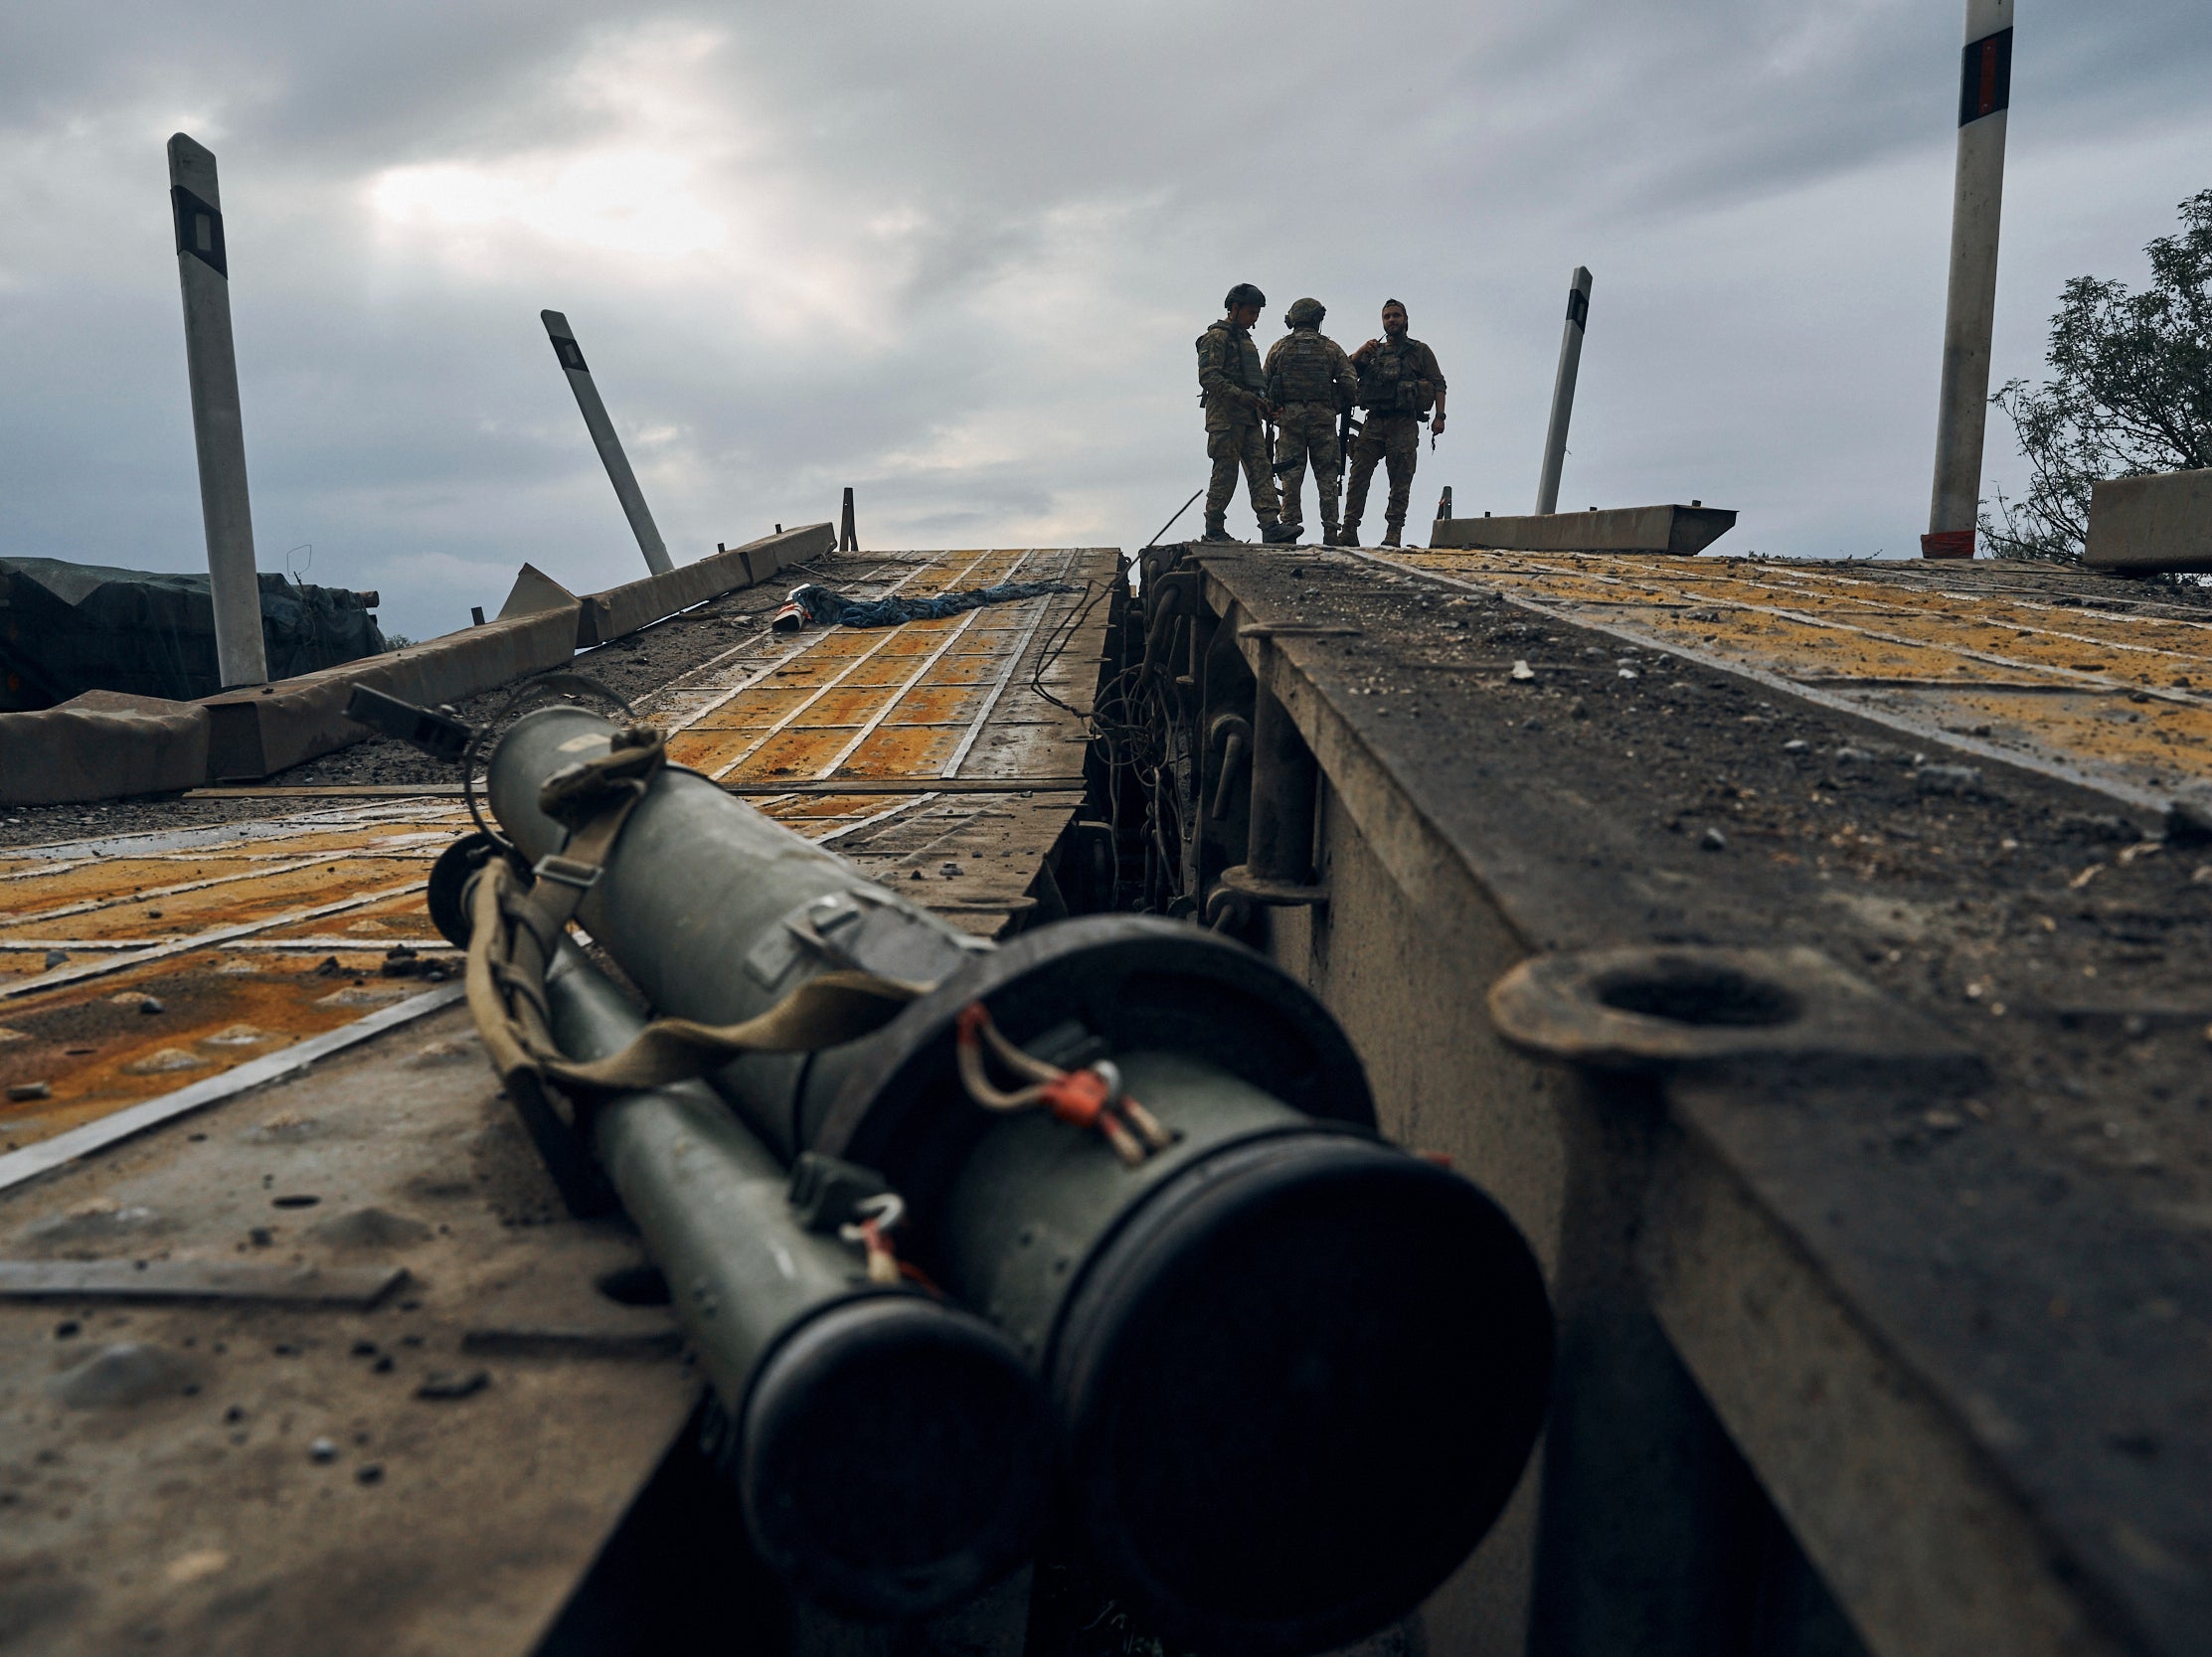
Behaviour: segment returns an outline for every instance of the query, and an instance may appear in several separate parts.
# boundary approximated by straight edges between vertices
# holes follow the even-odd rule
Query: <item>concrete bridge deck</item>
[[[51,1653],[525,1653],[553,1635],[597,1650],[672,1650],[735,1615],[753,1639],[775,1639],[775,1596],[705,1538],[660,1534],[655,1550],[689,1550],[699,1602],[611,1612],[577,1590],[627,1514],[650,1513],[689,1462],[653,1481],[700,1396],[666,1307],[609,1297],[643,1265],[623,1227],[569,1219],[498,1092],[457,996],[457,956],[429,926],[422,895],[431,859],[468,821],[450,769],[400,753],[374,782],[352,756],[268,784],[128,809],[24,811],[0,862],[0,1078],[47,1091],[0,1107],[0,1646]],[[974,586],[1010,575],[1063,577],[1074,590],[892,628],[771,633],[764,593],[736,593],[579,661],[677,732],[673,754],[970,929],[991,936],[1063,911],[1047,864],[1081,801],[1085,731],[1116,559],[1110,550],[1017,550],[827,559],[807,574],[856,595]]]
[[[1159,780],[1121,810],[1163,825],[1145,880],[1187,913],[1220,914],[1319,992],[1367,1058],[1387,1132],[1448,1156],[1505,1201],[1544,1254],[1563,1323],[1550,1442],[1515,1510],[1428,1609],[1429,1637],[1454,1652],[2190,1653],[2212,1621],[2212,1089],[2207,1088],[2212,852],[2160,808],[2212,769],[2203,700],[2212,636],[2192,595],[2017,565],[1914,568],[1551,555],[1155,550],[1119,662],[1156,661],[1143,740]],[[1214,731],[1276,700],[1318,775],[1312,870],[1324,903],[1244,910],[1223,872],[1247,857],[1245,805]],[[1490,993],[1525,970],[1617,985],[1621,995],[1548,1026]],[[1842,1007],[1884,1007],[1850,1032]]]

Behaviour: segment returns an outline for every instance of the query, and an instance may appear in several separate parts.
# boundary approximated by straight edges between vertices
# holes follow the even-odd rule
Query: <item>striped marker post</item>
[[[219,677],[222,689],[264,684],[267,674],[243,438],[243,424],[229,295],[226,242],[215,155],[185,134],[177,133],[167,142],[170,188],[185,328],[188,374],[211,584]]]
[[[2005,147],[2013,45],[2013,0],[1967,0],[1960,83],[1953,231],[1936,455],[1929,532],[1921,538],[1924,558],[1972,558],[1974,550],[1989,383]]]
[[[1538,515],[1556,512],[1566,446],[1593,282],[1592,272],[1578,265],[1572,276],[1536,509]]]
[[[594,441],[651,575],[666,575],[672,570],[672,563],[570,325],[562,313],[544,309],[540,315]]]

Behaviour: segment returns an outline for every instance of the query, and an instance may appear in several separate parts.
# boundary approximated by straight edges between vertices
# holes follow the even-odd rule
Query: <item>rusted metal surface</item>
[[[188,846],[158,833],[15,850],[0,861],[8,909],[0,933],[0,1076],[13,1087],[44,1083],[45,1095],[11,1102],[0,1111],[0,1150],[12,1150],[331,1030],[421,991],[424,976],[444,977],[451,952],[426,926],[418,896],[431,858],[454,830],[455,809],[442,805],[352,808],[191,834]]]
[[[2157,803],[2183,781],[2212,778],[2212,606],[2136,592],[2124,597],[2073,572],[2016,563],[1952,564],[1939,573],[1893,565],[1707,559],[1664,567],[1619,558],[1457,551],[1391,555],[1390,565],[1477,583],[1553,615],[1717,666],[1760,674],[1786,687],[1989,756],[2080,778],[2137,803]]]
[[[1031,695],[1007,695],[1019,672],[1035,666],[1039,638],[1079,607],[1081,592],[1035,598],[887,629],[830,629],[797,637],[764,633],[687,676],[655,703],[669,717],[672,758],[728,782],[973,775],[978,735],[986,724],[1008,729],[1040,724],[1080,753],[1081,722]],[[884,590],[919,596],[1006,580],[1048,579],[1097,586],[1111,580],[1111,555],[1101,551],[1015,550],[930,555],[888,581]],[[1071,642],[1072,659],[1096,665],[1096,650]],[[1064,757],[1059,772],[1081,769]]]
[[[421,887],[438,850],[468,822],[450,783],[423,788],[332,790],[295,803],[278,794],[269,818],[199,829],[111,836],[0,852],[0,1084],[46,1087],[43,1096],[0,1102],[1,1154],[352,1022],[457,970],[457,957],[423,914]],[[1027,682],[1056,636],[1065,642],[1051,669],[1064,699],[1086,709],[1105,610],[1088,627],[1066,628],[1088,595],[1076,590],[885,629],[810,629],[793,639],[762,629],[643,700],[641,715],[673,726],[675,760],[712,772],[799,831],[858,852],[886,834],[937,857],[916,898],[945,909],[972,929],[996,932],[1036,909],[1030,889],[1077,801],[1065,788],[1084,768],[1081,718],[1038,697]],[[1040,576],[1096,588],[1112,578],[1111,552],[1015,550],[886,557],[880,590],[926,593]],[[1056,821],[968,796],[1012,776],[1059,783]],[[977,871],[947,878],[946,862]],[[940,784],[966,803],[940,802]],[[1018,821],[1023,837],[993,832]]]

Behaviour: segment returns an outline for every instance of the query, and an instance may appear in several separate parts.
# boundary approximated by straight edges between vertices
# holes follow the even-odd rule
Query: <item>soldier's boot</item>
[[[1359,538],[1360,523],[1357,517],[1351,517],[1344,520],[1338,532],[1336,545],[1341,547],[1356,548],[1361,545]]]
[[[1261,536],[1264,543],[1272,545],[1295,545],[1302,536],[1302,524],[1294,522],[1275,521],[1262,523]]]
[[[1386,522],[1386,533],[1379,545],[1393,549],[1401,547],[1402,520],[1389,518]]]
[[[1228,542],[1233,539],[1226,530],[1226,512],[1216,514],[1211,513],[1207,515],[1202,540],[1209,542]]]

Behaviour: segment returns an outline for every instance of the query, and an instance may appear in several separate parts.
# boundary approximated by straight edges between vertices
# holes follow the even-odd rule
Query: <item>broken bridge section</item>
[[[46,1086],[0,1116],[1,1409],[14,1424],[0,1458],[0,1617],[53,1653],[103,1653],[155,1639],[179,1650],[293,1651],[305,1627],[330,1652],[525,1653],[563,1616],[593,1617],[587,1578],[627,1515],[650,1517],[691,1464],[672,1452],[700,1397],[660,1280],[622,1227],[567,1215],[452,997],[458,956],[429,926],[422,891],[435,853],[470,824],[452,781],[299,784],[210,792],[265,810],[244,821],[199,822],[0,851],[0,1078]],[[811,629],[790,637],[717,611],[706,648],[654,687],[620,686],[644,718],[676,730],[672,755],[973,932],[998,936],[1059,911],[1050,861],[1075,819],[1116,555],[1106,550],[1019,550],[824,558],[811,574],[853,596],[950,590],[1011,579],[1064,579],[1071,590],[883,630]],[[758,1627],[780,1614],[774,1593],[692,1531],[665,1544],[699,1552],[693,1578],[728,1627]],[[140,1118],[144,1128],[100,1155],[69,1155],[66,1141]],[[328,1058],[250,1090],[225,1085],[306,1052]]]
[[[0,1156],[411,1003],[427,1013],[451,997],[425,993],[457,978],[459,956],[430,926],[421,896],[431,862],[469,822],[455,784],[294,791],[277,786],[209,792],[270,800],[270,816],[0,851]],[[928,595],[1009,580],[1057,580],[1067,590],[882,629],[810,628],[792,636],[760,627],[636,701],[641,717],[672,731],[671,758],[713,776],[763,810],[977,933],[990,936],[1063,911],[1047,863],[1081,802],[1085,734],[1117,555],[1106,549],[1016,549],[859,556],[824,564],[823,577],[854,596]]]

